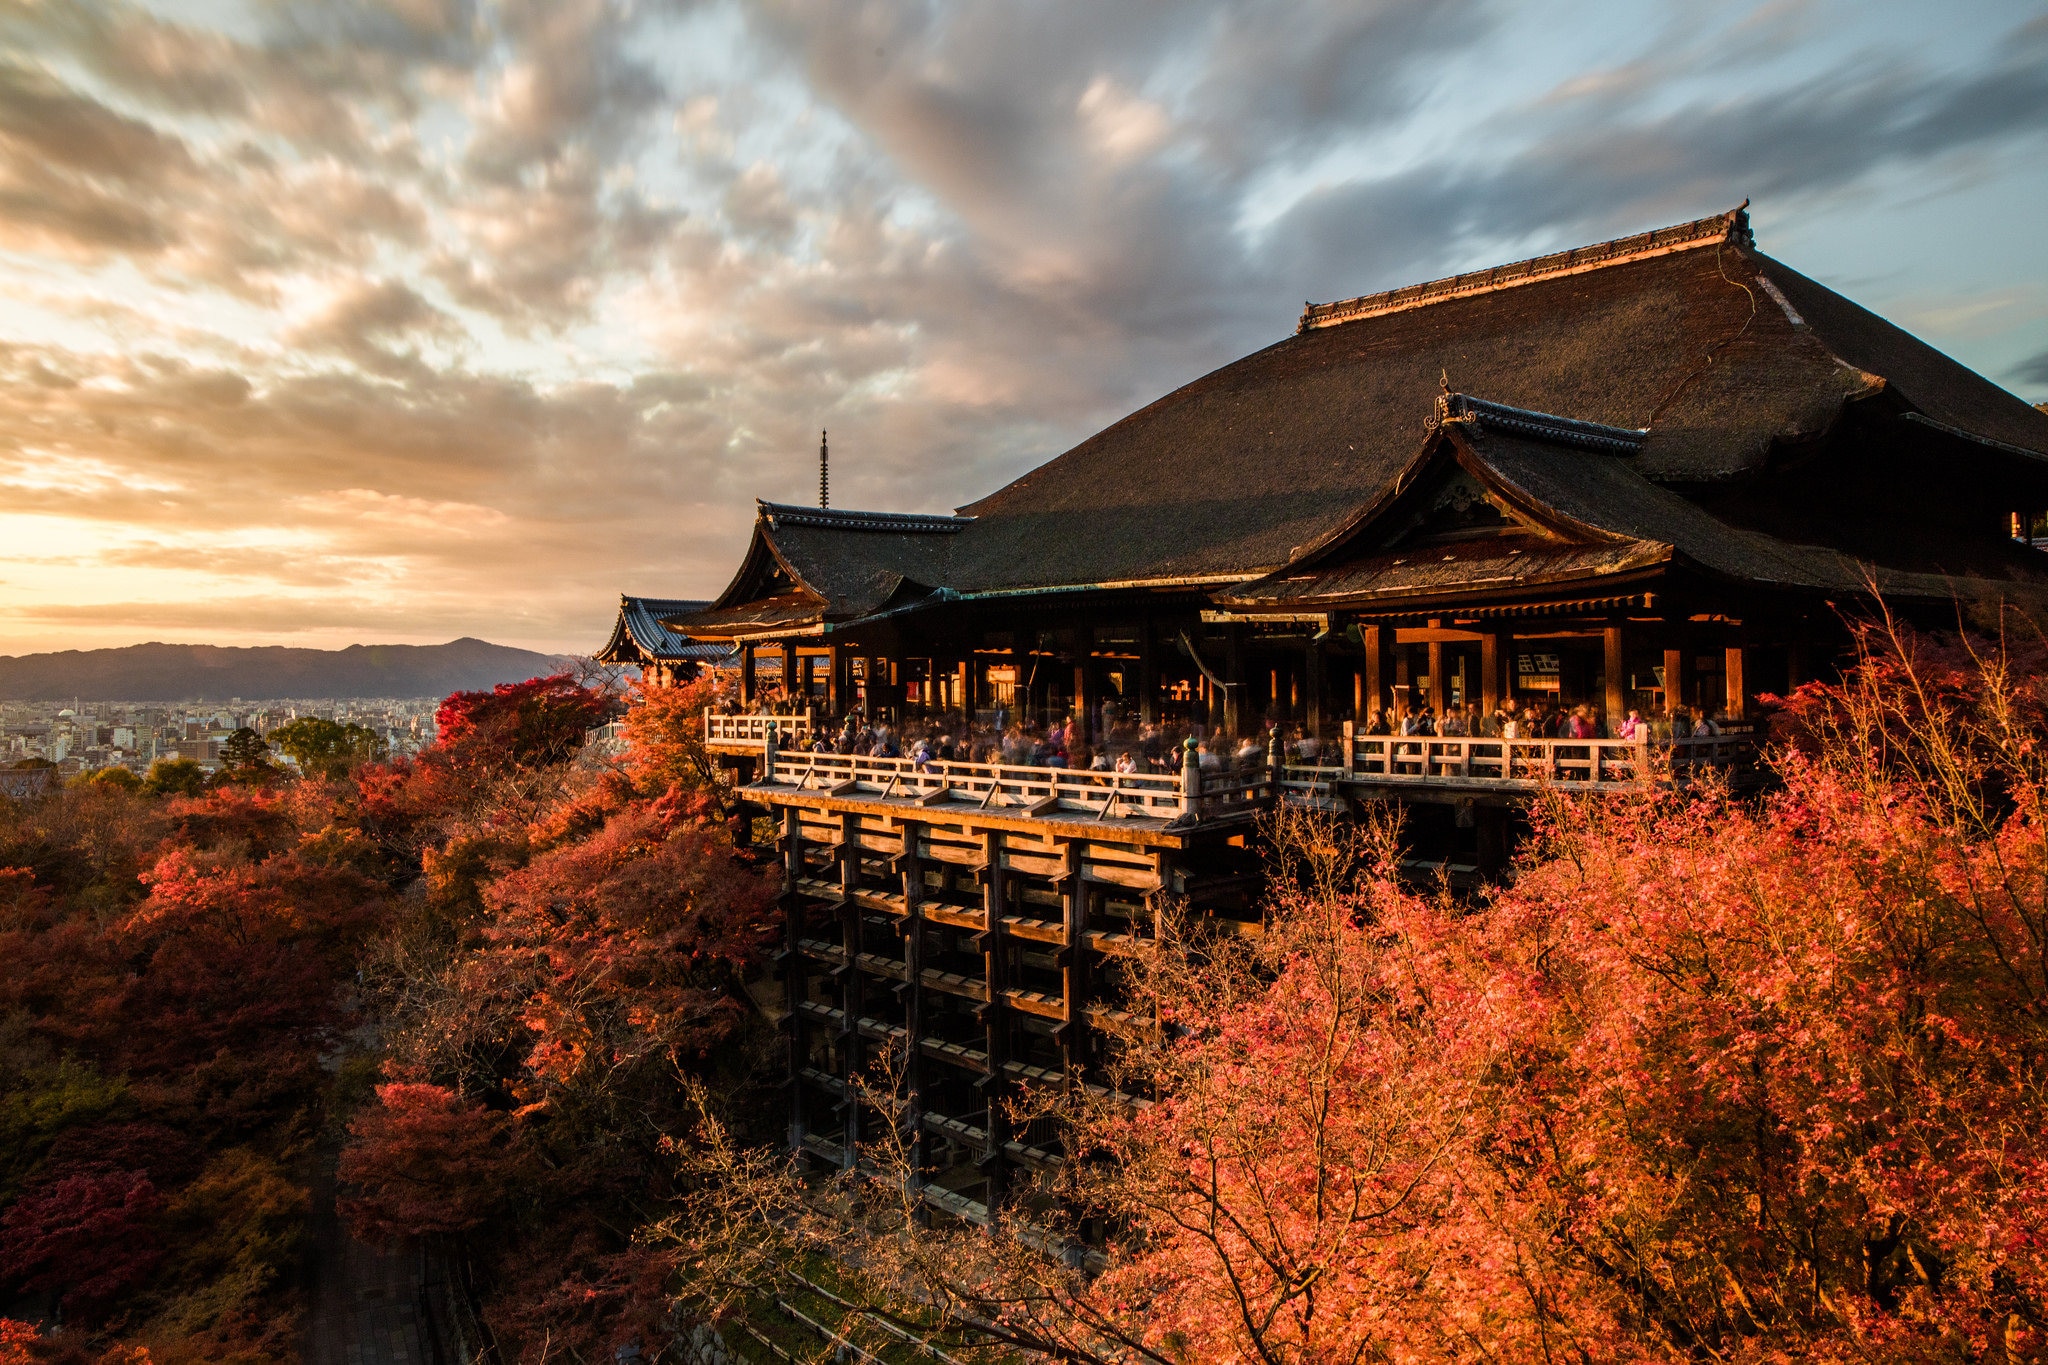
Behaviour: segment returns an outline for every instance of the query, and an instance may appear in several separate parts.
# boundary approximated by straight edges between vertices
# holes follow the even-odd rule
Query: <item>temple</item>
[[[619,613],[608,641],[592,658],[597,662],[636,667],[646,682],[669,687],[694,678],[701,667],[731,658],[734,649],[728,644],[695,640],[663,623],[663,618],[698,613],[711,604],[705,600],[647,598],[621,595]]]
[[[1171,393],[955,514],[860,512],[761,502],[743,562],[715,601],[651,608],[662,630],[739,653],[737,709],[706,717],[747,802],[776,819],[785,878],[791,1141],[829,1161],[850,1162],[871,1114],[852,1079],[882,1048],[900,1051],[930,1199],[972,1218],[1002,1201],[1006,1170],[1058,1160],[1057,1134],[1010,1129],[999,1099],[1020,1078],[1084,1080],[1146,1024],[1118,1012],[1117,962],[1142,953],[1161,897],[1184,898],[1227,928],[1256,933],[1256,812],[1278,800],[1342,810],[1389,795],[1409,806],[1418,863],[1438,876],[1484,879],[1504,865],[1516,808],[1547,785],[1602,792],[1752,775],[1754,701],[1838,666],[1852,615],[1875,606],[1936,626],[2048,601],[2048,560],[2033,543],[2048,497],[2048,415],[1757,249],[1743,207],[1725,215],[1304,311],[1295,334]]]

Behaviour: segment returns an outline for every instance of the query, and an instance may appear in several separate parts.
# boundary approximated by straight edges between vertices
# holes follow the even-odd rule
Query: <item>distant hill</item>
[[[556,672],[563,663],[558,657],[465,637],[442,645],[355,645],[334,651],[283,647],[228,647],[150,643],[121,648],[0,657],[0,700],[86,700],[165,701],[295,698],[432,697]]]

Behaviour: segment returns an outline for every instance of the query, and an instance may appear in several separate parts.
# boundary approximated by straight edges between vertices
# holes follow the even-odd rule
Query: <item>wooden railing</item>
[[[1641,786],[1681,786],[1713,770],[1739,781],[1755,773],[1757,752],[1752,736],[1734,735],[1641,740],[1575,739],[1506,739],[1481,737],[1391,736],[1352,735],[1347,756],[1340,743],[1338,765],[1289,765],[1282,786],[1294,792],[1351,781],[1532,789],[1542,785],[1595,789]]]
[[[926,806],[971,807],[981,811],[1049,818],[1067,815],[1101,819],[1140,818],[1192,822],[1251,812],[1269,803],[1276,788],[1264,766],[1249,774],[1204,773],[1194,765],[1184,766],[1180,774],[1123,773],[1044,767],[888,758],[768,748],[764,739],[764,770],[754,786],[813,792],[824,796],[907,801]]]
[[[788,747],[809,742],[812,729],[811,719],[807,714],[777,715],[752,713],[742,714],[725,714],[707,710],[705,714],[705,744],[727,746],[748,745],[758,747],[764,744],[770,722],[774,725],[781,745]]]

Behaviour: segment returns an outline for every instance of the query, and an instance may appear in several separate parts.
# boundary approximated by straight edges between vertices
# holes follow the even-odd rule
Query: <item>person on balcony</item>
[[[1139,770],[1137,762],[1130,751],[1125,750],[1118,756],[1113,770],[1119,774],[1126,774],[1135,773]]]
[[[1616,734],[1616,738],[1625,741],[1634,742],[1647,738],[1647,727],[1638,710],[1630,709]]]
[[[1463,708],[1456,704],[1448,706],[1437,732],[1445,737],[1464,737],[1469,733],[1467,719]]]

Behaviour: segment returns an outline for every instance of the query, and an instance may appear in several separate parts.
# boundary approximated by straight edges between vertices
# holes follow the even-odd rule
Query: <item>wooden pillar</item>
[[[1226,735],[1234,738],[1242,733],[1246,718],[1244,712],[1246,671],[1241,627],[1233,624],[1225,627],[1225,651],[1223,680],[1226,685],[1223,689],[1223,730]]]
[[[1012,723],[1024,722],[1032,718],[1029,684],[1031,676],[1031,660],[1030,647],[1035,643],[1029,630],[1020,624],[1013,631],[1013,642],[1011,652],[1011,663],[1015,680],[1013,686]]]
[[[1083,876],[1083,842],[1073,839],[1066,844],[1065,865],[1059,883],[1063,914],[1065,943],[1060,956],[1064,1018],[1058,1033],[1066,1085],[1079,1084],[1087,1061],[1083,1003],[1086,996],[1086,933],[1090,889]]]
[[[1084,626],[1079,629],[1080,640],[1074,668],[1074,710],[1083,742],[1093,743],[1098,727],[1096,709],[1097,701],[1091,645],[1085,637],[1090,634],[1089,628]]]
[[[787,1060],[790,1101],[788,1116],[790,1150],[800,1151],[807,1128],[804,1086],[799,1076],[807,1063],[808,1023],[799,1005],[806,997],[808,964],[800,948],[804,918],[797,883],[804,871],[800,813],[793,805],[782,809],[783,902],[785,942],[784,1000],[788,1024]]]
[[[1483,634],[1480,644],[1481,699],[1483,711],[1490,716],[1499,708],[1502,698],[1503,661],[1502,632],[1489,627]]]
[[[1747,716],[1747,699],[1745,661],[1745,647],[1740,642],[1724,647],[1724,668],[1726,684],[1726,716],[1732,720],[1745,720]]]
[[[1154,625],[1149,617],[1140,622],[1138,637],[1138,652],[1137,685],[1139,697],[1139,719],[1142,725],[1157,723],[1159,713],[1157,668]]]
[[[908,820],[900,825],[903,843],[898,862],[906,911],[904,926],[904,956],[906,983],[903,991],[906,1041],[904,1084],[912,1183],[921,1186],[931,1161],[924,1124],[926,1104],[925,1062],[921,1045],[926,1031],[923,968],[924,897],[925,887],[919,843],[926,826]]]
[[[1429,676],[1429,703],[1440,719],[1447,708],[1448,694],[1448,681],[1444,673],[1444,647],[1442,641],[1432,640],[1427,644],[1427,653]]]
[[[987,1181],[987,1208],[993,1220],[1006,1191],[1004,1148],[1008,1140],[1008,1121],[1002,1110],[1007,1093],[1007,1063],[1009,1059],[1009,1017],[1001,995],[1007,985],[1003,949],[1006,900],[1003,861],[1004,832],[992,829],[984,836],[983,899],[985,922],[983,938],[984,974],[988,997],[983,1016],[988,1072],[982,1081],[987,1147],[980,1164]]]
[[[828,646],[826,655],[827,671],[824,706],[827,715],[836,718],[841,711],[842,685],[842,651],[838,645]]]
[[[1393,631],[1389,628],[1377,625],[1367,625],[1362,628],[1366,655],[1363,689],[1370,710],[1378,711],[1390,706],[1390,691],[1394,678],[1392,651]],[[1370,719],[1362,715],[1360,721]]]
[[[1324,690],[1325,661],[1321,646],[1312,641],[1305,650],[1304,665],[1304,729],[1307,734],[1320,735],[1324,722],[1323,694]]]
[[[966,653],[962,666],[962,683],[961,687],[962,707],[970,730],[981,703],[980,689],[981,677],[981,666],[971,647]],[[964,743],[967,738],[964,734],[960,737]]]
[[[1355,668],[1352,672],[1352,698],[1351,719],[1354,724],[1362,728],[1367,720],[1365,702],[1366,687],[1365,682],[1365,671]]]
[[[1395,706],[1398,711],[1415,705],[1416,701],[1411,683],[1412,671],[1411,662],[1412,646],[1396,645],[1393,650],[1393,680],[1391,686]]]
[[[841,1006],[844,1029],[841,1036],[841,1079],[844,1089],[842,1166],[852,1169],[861,1135],[860,1107],[854,1096],[860,1075],[862,1044],[859,1023],[864,1007],[863,974],[857,962],[864,950],[862,912],[853,900],[860,878],[860,815],[849,811],[841,815],[840,875],[842,899],[840,909],[843,967],[841,977]]]
[[[756,696],[756,670],[755,647],[750,644],[741,644],[740,649],[741,698],[742,706],[750,709]]]
[[[1603,627],[1604,665],[1604,702],[1606,713],[1606,732],[1609,738],[1619,734],[1621,726],[1626,717],[1627,681],[1625,674],[1625,648],[1624,627],[1617,623]]]
[[[1664,651],[1665,707],[1668,713],[1686,704],[1688,665],[1682,626],[1675,624],[1671,628],[1676,634],[1676,648],[1670,647],[1673,641],[1667,641],[1667,647]]]

